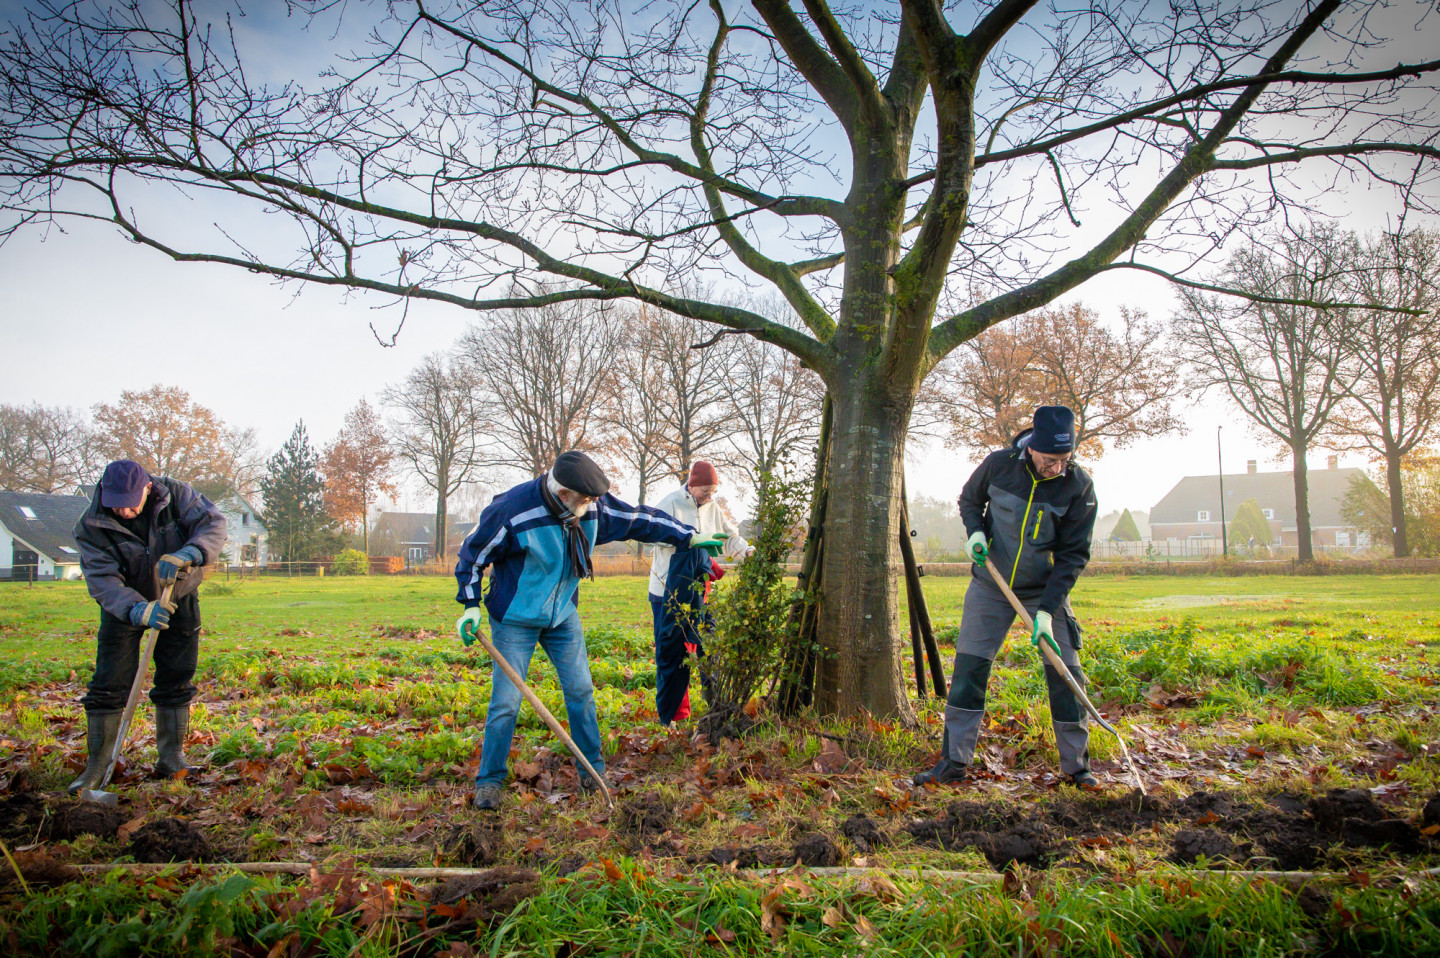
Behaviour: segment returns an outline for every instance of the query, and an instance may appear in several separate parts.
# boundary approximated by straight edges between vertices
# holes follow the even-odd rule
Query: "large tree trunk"
[[[1293,471],[1292,471],[1296,509],[1298,558],[1300,562],[1313,562],[1313,543],[1308,496],[1308,480],[1305,447],[1292,447]]]
[[[1398,558],[1408,557],[1411,551],[1408,540],[1401,466],[1401,456],[1397,449],[1387,448],[1385,453],[1387,486],[1389,495],[1392,526],[1393,555]]]
[[[830,392],[833,408],[829,469],[829,493],[823,528],[826,560],[822,569],[818,635],[820,651],[816,675],[815,705],[822,714],[854,716],[863,713],[912,721],[914,716],[906,694],[898,625],[898,543],[896,533],[900,519],[904,448],[912,397],[890,395],[875,381],[874,368],[854,363]]]

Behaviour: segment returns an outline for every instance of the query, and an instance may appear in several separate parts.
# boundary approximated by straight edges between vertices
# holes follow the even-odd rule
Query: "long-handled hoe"
[[[599,775],[568,733],[523,679],[518,672],[498,651],[483,631],[478,630],[467,634],[467,644],[469,635],[473,635],[513,684],[517,687],[547,725],[562,741],[600,789],[608,807],[614,808],[613,798],[603,776]]]
[[[1047,642],[1041,642],[1037,644],[1045,659],[1064,680],[1096,723],[1116,737],[1141,796],[1147,794],[1137,769],[1130,756],[1125,740],[1115,728],[1102,717],[1074,676],[1055,650]],[[997,585],[1004,594],[1025,625],[1033,631],[1034,627],[1033,619],[1016,596],[992,561],[987,558],[985,565]]]
[[[158,639],[159,630],[152,628],[145,632],[135,675],[113,748],[105,772],[96,789],[85,789],[80,792],[80,800],[112,807],[118,806],[118,794],[105,790],[124,746]],[[164,588],[160,601],[161,605],[169,606],[174,585],[173,581]]]

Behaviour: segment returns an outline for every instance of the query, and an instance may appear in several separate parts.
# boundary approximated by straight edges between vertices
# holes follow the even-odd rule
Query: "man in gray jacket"
[[[140,639],[148,627],[161,630],[154,652],[155,675],[151,698],[156,710],[157,774],[170,777],[188,768],[182,749],[188,732],[190,704],[197,691],[192,681],[197,664],[200,623],[197,590],[203,576],[200,568],[215,561],[226,543],[225,520],[212,502],[181,481],[151,475],[135,461],[119,460],[109,464],[96,488],[89,508],[74,528],[88,591],[101,607],[95,671],[82,702],[87,716],[87,767],[67,789],[71,794],[98,787],[117,737],[122,714],[139,664]],[[160,601],[164,585],[174,582],[169,604]]]

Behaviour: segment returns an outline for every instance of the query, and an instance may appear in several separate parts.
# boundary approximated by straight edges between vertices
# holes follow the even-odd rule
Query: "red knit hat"
[[[689,475],[688,485],[695,486],[712,486],[718,484],[718,475],[713,465],[706,461],[698,460],[692,464]]]

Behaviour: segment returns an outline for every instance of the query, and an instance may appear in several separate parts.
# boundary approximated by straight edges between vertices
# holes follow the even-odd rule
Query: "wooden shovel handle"
[[[104,775],[94,791],[103,790],[109,782],[126,740],[158,639],[160,629],[152,628],[146,630],[134,678],[115,742]],[[173,581],[166,585],[159,601],[163,605],[168,607],[175,584]]]

